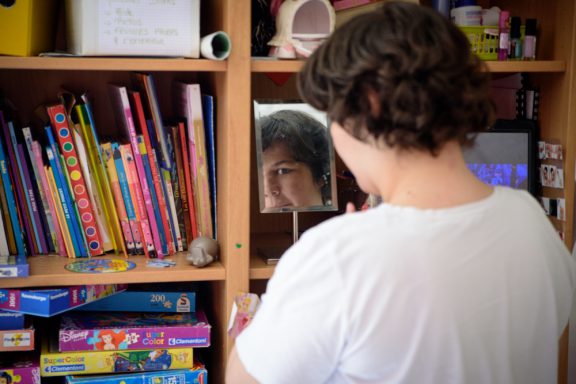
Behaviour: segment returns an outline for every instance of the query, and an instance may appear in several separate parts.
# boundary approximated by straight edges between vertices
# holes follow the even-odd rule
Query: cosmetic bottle
[[[522,46],[520,28],[521,21],[520,17],[516,16],[512,16],[510,19],[510,49],[508,58],[512,60],[518,60],[522,59]]]
[[[507,60],[509,55],[510,49],[510,40],[509,17],[509,11],[502,10],[500,13],[499,22],[499,39],[498,60],[503,61]]]
[[[536,56],[536,41],[537,23],[536,19],[531,18],[526,20],[525,33],[523,44],[523,60],[535,60]]]

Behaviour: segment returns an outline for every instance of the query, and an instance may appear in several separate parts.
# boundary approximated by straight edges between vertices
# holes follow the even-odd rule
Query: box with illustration
[[[83,306],[78,309],[84,311],[113,311],[136,312],[195,312],[196,308],[195,292],[156,291],[139,289],[134,291],[129,288],[128,290]]]
[[[209,347],[211,327],[203,311],[198,311],[193,313],[144,313],[122,312],[72,312],[62,315],[59,332],[59,351],[122,350],[140,349],[152,347],[161,348],[192,347]]]

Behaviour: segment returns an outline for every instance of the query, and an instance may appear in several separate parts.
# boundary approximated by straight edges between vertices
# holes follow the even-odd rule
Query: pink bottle
[[[507,60],[509,55],[510,49],[510,31],[509,22],[510,16],[509,11],[501,10],[499,18],[499,41],[498,60]]]

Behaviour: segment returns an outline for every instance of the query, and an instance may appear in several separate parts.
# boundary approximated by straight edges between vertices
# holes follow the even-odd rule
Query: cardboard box
[[[195,364],[192,369],[151,372],[147,372],[123,374],[88,376],[82,376],[70,375],[66,377],[66,384],[81,384],[85,383],[94,384],[148,384],[152,383],[157,384],[208,384],[208,373],[205,367],[200,364]]]
[[[11,0],[13,1],[0,2],[0,54],[18,56],[34,56],[40,53],[52,50],[54,45],[56,20],[57,2],[53,0]]]
[[[6,356],[2,355],[2,362],[0,362],[0,378],[4,379],[6,383],[35,384],[40,384],[41,380],[40,375],[40,371],[37,358],[31,357],[24,357],[17,355]]]
[[[198,58],[200,42],[200,0],[179,0],[148,2],[129,2],[118,0],[66,0],[67,37],[68,51],[73,54],[85,56],[161,56]]]
[[[60,288],[46,289],[0,289],[0,309],[46,317],[61,313],[93,301],[109,296],[126,289],[128,285],[122,284],[108,284],[106,285],[84,285]]]
[[[20,329],[24,327],[25,321],[25,315],[22,313],[5,311],[0,309],[0,330],[9,330]]]
[[[34,350],[35,344],[35,330],[32,325],[27,328],[15,330],[0,330],[0,351],[29,351]]]
[[[87,311],[113,311],[136,312],[152,312],[187,313],[195,311],[195,292],[180,292],[127,290],[112,296],[91,303],[78,308],[78,310]]]
[[[49,340],[43,340],[40,356],[40,376],[57,376],[85,374],[155,371],[191,368],[193,367],[193,348],[152,348],[127,351],[112,350],[83,352],[58,352],[55,341],[51,344]]]
[[[210,336],[211,328],[203,311],[192,313],[143,313],[121,312],[80,312],[76,311],[65,314],[61,317],[59,336],[59,351],[123,350],[132,350],[148,348],[152,346],[156,348],[201,347],[210,347]]]

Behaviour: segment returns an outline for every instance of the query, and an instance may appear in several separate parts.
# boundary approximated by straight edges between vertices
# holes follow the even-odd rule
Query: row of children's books
[[[149,286],[131,286],[126,290],[126,286],[104,285],[97,288],[101,292],[108,292],[80,305],[66,307],[69,311],[47,319],[31,316],[30,305],[17,306],[28,312],[19,312],[15,310],[0,311],[0,335],[12,335],[11,345],[4,343],[0,351],[0,380],[4,375],[14,382],[39,383],[41,377],[65,377],[67,383],[207,383],[207,371],[197,353],[196,349],[211,346],[211,327],[203,311],[196,306],[196,293],[189,287],[176,290],[159,290]],[[39,345],[34,346],[34,326],[29,324],[39,322],[42,329],[50,329],[49,333],[41,334]],[[33,295],[41,296],[49,290],[24,290],[14,297]],[[20,336],[16,341],[14,334],[21,334],[25,330],[31,330],[32,340]],[[56,301],[57,297],[53,295],[46,301]],[[10,357],[3,351],[11,351]],[[122,305],[129,302],[131,306]]]
[[[41,129],[18,125],[15,112],[4,105],[0,113],[0,276],[26,276],[28,272],[25,255],[55,253],[71,257],[90,257],[112,251],[127,254],[144,254],[152,258],[167,256],[186,249],[189,242],[199,235],[214,237],[216,212],[215,146],[214,127],[214,102],[212,96],[202,94],[198,84],[174,82],[177,115],[169,124],[162,118],[152,76],[144,73],[132,73],[132,86],[109,84],[112,106],[117,122],[117,136],[108,141],[101,141],[88,97],[84,94],[77,98],[73,94],[65,92],[60,95],[58,103],[46,105],[41,109],[46,115],[46,125]]]

